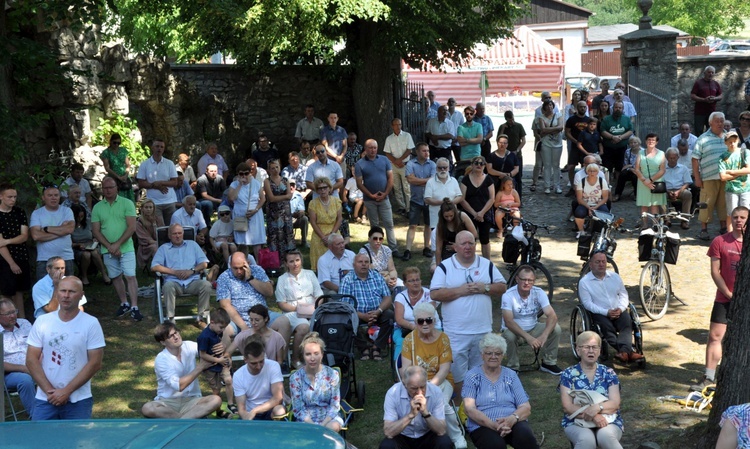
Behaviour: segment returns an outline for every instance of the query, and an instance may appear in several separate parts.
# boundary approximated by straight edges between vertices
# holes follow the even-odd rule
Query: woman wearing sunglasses
[[[254,257],[258,261],[260,248],[266,241],[265,221],[262,209],[266,199],[261,182],[252,177],[250,165],[244,162],[239,164],[236,169],[237,176],[229,187],[227,197],[234,203],[232,213],[234,229],[234,240],[240,250],[247,255],[250,247],[252,247]],[[242,231],[238,230],[237,217],[246,217],[247,221]]]
[[[489,241],[490,231],[494,223],[494,216],[492,212],[492,208],[495,196],[495,189],[493,179],[485,173],[486,160],[481,156],[477,156],[472,159],[472,164],[467,174],[461,181],[460,186],[463,198],[460,204],[462,209],[471,217],[478,232],[483,257],[489,259],[491,250]]]
[[[426,302],[436,307],[437,303],[431,300],[429,289],[422,286],[421,277],[421,271],[416,267],[408,267],[402,272],[402,277],[406,285],[406,289],[397,294],[394,301],[394,311],[396,324],[394,331],[393,339],[395,347],[394,354],[396,360],[400,354],[403,340],[407,335],[417,328],[417,324],[415,320],[414,310],[417,305]],[[437,329],[443,329],[439,319],[436,324]]]
[[[443,393],[445,405],[445,417],[448,433],[456,448],[467,448],[466,442],[460,431],[456,415],[450,404],[450,400],[453,394],[452,379],[450,369],[453,358],[448,336],[437,328],[439,321],[435,307],[431,303],[427,301],[420,302],[413,308],[413,314],[415,326],[414,331],[408,334],[404,340],[401,355],[402,366],[400,372],[402,376],[406,369],[411,366],[417,364],[427,371],[428,381],[439,387]],[[404,278],[412,279],[413,274]]]

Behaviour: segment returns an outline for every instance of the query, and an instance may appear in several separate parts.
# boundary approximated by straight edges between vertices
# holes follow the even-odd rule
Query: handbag
[[[114,178],[116,182],[118,189],[118,191],[131,191],[133,190],[133,186],[136,184],[135,180],[131,177],[127,177],[125,181],[123,181],[118,178]]]
[[[651,193],[660,194],[665,193],[667,192],[666,183],[667,182],[661,181],[652,181],[654,187],[651,191]],[[648,163],[646,163],[646,167],[649,175],[649,179],[651,179],[650,170]],[[645,156],[645,151],[644,154]]]
[[[263,248],[259,250],[258,256],[258,264],[262,267],[267,270],[272,269],[280,269],[280,256],[278,251],[273,251],[268,248]]]
[[[244,216],[240,216],[234,217],[233,222],[233,230],[239,232],[244,232],[248,231],[249,227],[249,222],[247,217],[243,215]]]
[[[592,405],[599,404],[608,400],[607,397],[593,390],[585,390],[573,389],[568,393],[571,397],[574,405],[581,407],[578,410],[568,416],[568,419],[574,420],[574,422],[577,426],[589,428],[597,427],[593,421],[588,421],[582,418],[576,418],[586,409]],[[602,414],[609,424],[613,423],[616,420],[617,416],[616,414]]]
[[[315,303],[305,303],[303,304],[297,304],[296,309],[296,313],[299,318],[303,318],[307,319],[311,318],[315,310]]]

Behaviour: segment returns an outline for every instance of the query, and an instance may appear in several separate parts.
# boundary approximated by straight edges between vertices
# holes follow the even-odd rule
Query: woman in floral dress
[[[287,180],[280,175],[281,167],[278,159],[270,159],[267,165],[268,177],[264,182],[264,189],[267,200],[267,207],[268,219],[267,224],[268,246],[270,250],[279,252],[280,260],[284,260],[285,254],[289,251],[295,249],[293,222],[290,203],[292,193]]]

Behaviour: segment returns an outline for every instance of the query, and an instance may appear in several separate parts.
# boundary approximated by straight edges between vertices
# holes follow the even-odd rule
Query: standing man
[[[336,112],[330,112],[328,116],[328,123],[320,129],[320,142],[326,150],[328,157],[338,164],[341,168],[342,174],[346,173],[345,157],[347,150],[347,141],[348,135],[346,131],[343,127],[337,125],[339,118]],[[332,180],[335,178],[328,178]]]
[[[210,163],[206,168],[205,172],[197,180],[195,191],[195,195],[200,202],[200,209],[206,224],[210,224],[212,214],[216,211],[221,204],[223,195],[227,187],[225,180],[222,176],[218,174],[218,166],[214,163]]]
[[[458,161],[460,157],[461,146],[460,146],[455,138],[455,131],[461,124],[465,123],[465,119],[461,111],[456,110],[456,100],[451,97],[447,103],[448,108],[447,115],[449,119],[453,123],[454,127],[454,137],[451,143],[451,149],[453,156],[453,161]]]
[[[45,186],[42,195],[43,206],[33,211],[30,220],[31,237],[37,242],[36,248],[37,252],[36,275],[37,281],[46,275],[46,263],[49,258],[57,256],[65,260],[65,275],[72,275],[74,271],[74,258],[71,235],[74,231],[75,225],[73,214],[70,208],[60,205],[60,192],[56,186]]]
[[[365,143],[365,156],[355,165],[355,174],[358,188],[362,191],[364,198],[364,203],[372,227],[379,226],[385,228],[389,246],[393,252],[394,257],[399,257],[398,246],[395,234],[391,205],[387,198],[393,186],[393,173],[390,161],[383,156],[377,154],[378,144],[374,139],[368,139]]]
[[[449,161],[445,158],[439,158],[436,162],[436,175],[429,179],[425,185],[424,202],[429,206],[430,216],[430,228],[435,229],[437,225],[439,217],[439,212],[444,199],[447,198],[456,206],[462,201],[463,196],[456,178],[450,176],[449,169]]]
[[[391,123],[393,133],[386,138],[384,146],[384,153],[392,165],[394,185],[390,195],[392,205],[400,215],[407,215],[409,210],[410,188],[410,184],[406,178],[406,165],[410,159],[412,151],[415,147],[412,137],[409,133],[402,130],[402,124],[400,118],[394,118]]]
[[[362,145],[357,142],[357,134],[353,132],[349,132],[347,140],[347,149],[345,159],[346,171],[342,174],[348,179],[354,176],[354,167],[363,155],[364,150]]]
[[[582,161],[586,153],[584,149],[578,147],[578,138],[582,130],[586,128],[589,120],[587,116],[588,107],[586,102],[580,101],[576,105],[576,113],[567,120],[565,124],[565,133],[568,144],[568,159],[566,167],[571,188],[565,195],[570,197],[575,195],[574,184],[575,169]],[[624,141],[627,143],[627,139]]]
[[[722,340],[725,334],[728,321],[727,317],[734,286],[743,246],[743,237],[748,218],[748,208],[740,206],[732,210],[731,219],[733,228],[731,232],[715,237],[711,244],[707,254],[710,258],[712,280],[717,288],[714,305],[711,314],[708,341],[706,351],[706,359],[705,374],[699,383],[689,388],[695,391],[701,391],[707,386],[715,383],[715,374],[718,363],[722,357]]]
[[[23,292],[31,289],[31,280],[28,248],[26,244],[29,234],[29,226],[26,214],[20,207],[16,206],[17,196],[17,191],[10,183],[0,183],[0,236],[0,278],[4,280],[0,285],[0,298],[12,300],[18,312],[18,318],[25,318]]]
[[[296,191],[301,195],[303,199],[306,199],[310,193],[305,182],[307,166],[300,163],[299,152],[294,151],[289,153],[288,158],[289,163],[281,172],[281,176],[288,179],[290,183],[295,180],[297,187]]]
[[[499,135],[506,134],[508,142],[508,151],[514,153],[518,159],[520,168],[514,178],[517,192],[521,198],[522,194],[523,160],[522,150],[526,143],[526,133],[523,125],[515,121],[513,112],[509,110],[504,113],[506,122],[499,127]]]
[[[441,389],[427,379],[427,374],[423,366],[413,365],[406,369],[402,381],[395,384],[387,391],[384,404],[384,433],[386,438],[381,441],[378,449],[419,449],[423,448],[440,449],[450,449],[455,447],[446,432],[447,428],[446,423]]]
[[[517,372],[520,367],[518,348],[523,342],[529,344],[535,351],[539,351],[542,360],[539,370],[554,375],[561,375],[562,371],[557,365],[558,348],[561,330],[555,311],[551,306],[546,293],[540,288],[533,285],[536,277],[534,269],[526,265],[519,268],[516,273],[516,285],[510,288],[502,297],[502,303],[501,307],[503,319],[502,334],[507,342],[507,366]],[[547,319],[542,323],[538,319],[541,312]]]
[[[154,138],[151,145],[152,156],[142,163],[139,167],[136,177],[138,181],[139,188],[147,189],[147,197],[154,201],[157,211],[162,214],[164,223],[170,223],[172,215],[176,209],[177,199],[174,188],[181,187],[181,183],[178,179],[177,171],[174,163],[163,157],[165,149],[165,142],[159,138]]]
[[[28,348],[26,356],[26,365],[38,387],[32,420],[92,419],[93,398],[91,392],[91,378],[101,369],[105,342],[102,329],[97,319],[78,309],[79,301],[83,296],[82,283],[77,277],[71,276],[61,280],[58,286],[60,310],[38,317],[28,337]]]
[[[370,359],[381,360],[390,337],[393,323],[392,297],[388,286],[382,275],[377,271],[370,269],[370,256],[365,253],[359,253],[354,258],[354,270],[342,278],[338,294],[354,296],[357,300],[356,311],[361,324],[369,327],[378,325],[380,329],[373,347],[365,328],[361,327],[358,331],[359,337],[355,339],[355,344],[362,354],[364,360]]]
[[[186,153],[179,154],[177,159],[176,168],[180,168],[182,170],[184,177],[191,189],[194,190],[196,186],[197,178],[193,169],[190,158]]]
[[[198,347],[195,341],[183,341],[181,336],[174,323],[166,322],[157,325],[154,331],[154,337],[164,348],[156,357],[154,365],[157,381],[157,395],[154,400],[143,405],[142,414],[148,418],[179,419],[196,419],[206,417],[221,407],[222,403],[221,397],[217,395],[202,397],[198,378],[202,372],[214,364],[198,357]]]
[[[429,179],[433,178],[436,173],[436,165],[434,161],[429,160],[429,148],[426,143],[420,142],[416,148],[417,158],[409,161],[406,168],[406,178],[411,186],[411,194],[409,214],[409,227],[407,233],[407,238],[406,249],[403,256],[404,261],[410,260],[411,256],[411,249],[415,235],[417,226],[421,224],[424,226],[423,237],[423,256],[430,258],[434,255],[430,247],[430,210],[424,199],[425,193],[425,187]]]
[[[212,163],[217,165],[217,173],[221,176],[226,179],[229,169],[224,159],[218,152],[218,146],[214,141],[207,144],[206,152],[199,160],[197,164],[198,172],[201,173],[205,173],[208,165]]]
[[[448,110],[444,105],[437,109],[437,116],[429,120],[427,124],[426,136],[429,142],[430,155],[430,159],[435,160],[442,157],[451,160],[451,146],[455,140],[456,136],[456,128],[452,120],[447,119]]]
[[[305,176],[305,182],[307,187],[312,193],[312,200],[318,196],[314,186],[314,179],[321,177],[326,177],[333,183],[331,195],[336,196],[340,190],[344,185],[343,173],[340,165],[333,160],[328,158],[326,147],[321,143],[315,146],[315,156],[317,160],[308,166]]]
[[[119,317],[129,312],[135,322],[141,321],[143,317],[138,308],[138,287],[136,275],[136,258],[134,244],[132,237],[136,229],[136,211],[133,202],[118,195],[116,180],[107,176],[102,182],[103,200],[96,204],[92,213],[92,231],[94,236],[101,244],[104,264],[121,304],[115,315]],[[126,283],[130,298],[130,303],[128,302],[125,289]]]
[[[426,94],[427,100],[428,100],[426,117],[428,120],[436,117],[439,108],[441,104],[435,100],[435,93],[432,91],[428,91]]]
[[[725,118],[723,112],[712,112],[709,117],[709,130],[699,137],[694,147],[692,157],[694,183],[696,187],[700,188],[700,201],[707,204],[706,209],[701,209],[699,213],[699,220],[701,224],[701,231],[698,237],[702,240],[709,240],[708,224],[712,219],[714,209],[716,210],[720,224],[720,233],[726,232],[726,219],[725,182],[720,180],[719,165],[719,160],[726,150],[723,137],[724,131],[723,126]]]
[[[454,359],[451,369],[454,380],[454,392],[461,392],[464,378],[468,368],[481,364],[481,355],[479,349],[479,342],[484,335],[492,331],[492,296],[499,297],[506,291],[506,282],[499,270],[491,261],[476,254],[476,242],[473,233],[464,230],[457,234],[454,246],[456,254],[440,263],[434,273],[430,287],[432,299],[443,303],[443,320],[444,332],[449,336]]]
[[[485,105],[480,102],[476,104],[476,111],[474,119],[477,122],[482,125],[483,133],[483,139],[481,143],[481,156],[487,159],[492,151],[491,139],[492,139],[494,131],[494,126],[490,117],[485,114]]]
[[[535,163],[532,175],[532,184],[530,188],[532,192],[536,190],[536,183],[543,171],[543,164],[541,148],[541,142],[542,136],[540,132],[538,118],[543,116],[542,107],[545,101],[552,101],[551,93],[547,91],[543,91],[540,96],[542,103],[540,106],[535,109],[534,119],[531,126],[535,141],[534,149],[535,155]],[[553,101],[553,115],[559,112],[557,106]]]
[[[26,365],[27,341],[32,326],[29,321],[18,317],[19,310],[9,299],[0,299],[0,322],[3,338],[4,379],[7,389],[17,391],[23,405],[29,416],[33,417],[34,413],[36,387]]]
[[[84,169],[83,165],[79,163],[74,163],[71,167],[71,173],[69,177],[65,179],[64,184],[71,186],[75,185],[79,187],[84,198],[89,211],[93,208],[93,203],[92,190],[88,181],[83,177]],[[67,192],[61,191],[61,198],[67,198]]]
[[[319,259],[317,263],[317,272],[318,280],[323,290],[324,294],[338,294],[341,282],[346,275],[353,270],[355,253],[347,248],[346,250],[344,237],[337,233],[331,233],[328,238],[328,250]]]
[[[306,141],[313,145],[317,144],[320,140],[320,132],[324,122],[315,116],[315,107],[311,104],[306,104],[304,112],[304,117],[297,124],[295,132],[295,137],[299,143]]]
[[[457,161],[454,171],[456,177],[463,175],[463,171],[470,163],[473,158],[481,155],[481,144],[483,143],[484,135],[482,125],[474,119],[475,115],[475,109],[470,106],[464,107],[464,114],[466,122],[459,127],[456,132],[457,137],[456,139],[461,147],[460,161]]]
[[[691,99],[695,101],[694,114],[694,129],[698,135],[702,134],[705,128],[710,127],[710,120],[709,116],[716,111],[717,104],[722,98],[722,90],[720,84],[713,79],[715,74],[716,70],[713,66],[708,66],[704,69],[702,78],[696,80],[691,91]]]
[[[602,156],[603,164],[611,173],[615,173],[619,176],[623,166],[625,153],[628,147],[629,138],[633,135],[633,126],[630,118],[623,113],[623,102],[617,100],[614,105],[613,112],[602,120],[601,126],[601,130],[604,152]]]
[[[599,110],[599,106],[602,101],[606,101],[605,99],[609,94],[609,86],[610,88],[609,82],[606,78],[600,82],[599,86],[601,90],[600,94],[596,95],[592,100],[592,114],[597,112]]]
[[[198,313],[199,317],[198,325],[205,324],[209,309],[210,294],[212,289],[211,283],[200,278],[200,274],[207,266],[208,259],[195,241],[189,240],[184,240],[184,231],[182,226],[178,224],[172,224],[169,228],[169,235],[170,241],[160,246],[154,256],[151,265],[151,270],[165,275],[162,291],[167,310],[167,320],[173,322],[175,315],[175,298],[177,294],[198,295]]]
[[[602,330],[604,339],[616,352],[614,357],[623,363],[635,362],[643,359],[643,355],[633,351],[632,321],[628,312],[629,304],[628,294],[621,278],[616,272],[607,269],[607,260],[605,252],[595,252],[590,259],[591,271],[581,278],[578,285],[581,302],[585,309],[591,313],[594,324]]]
[[[692,152],[693,148],[698,137],[691,132],[691,126],[687,121],[679,125],[679,133],[672,137],[670,142],[670,146],[677,148],[679,140],[684,139],[687,141],[689,151]]]
[[[279,159],[279,153],[277,148],[269,141],[268,136],[263,133],[259,133],[257,143],[257,147],[252,152],[252,159],[256,161],[257,165],[264,170],[267,170],[268,161],[272,159]]]

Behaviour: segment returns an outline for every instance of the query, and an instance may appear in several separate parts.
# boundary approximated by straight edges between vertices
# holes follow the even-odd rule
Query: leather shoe
[[[629,360],[632,362],[636,362],[644,359],[644,356],[641,354],[634,352],[628,354]]]
[[[620,353],[615,354],[615,358],[619,361],[626,364],[629,362],[629,358],[628,353],[624,352],[620,352]]]

